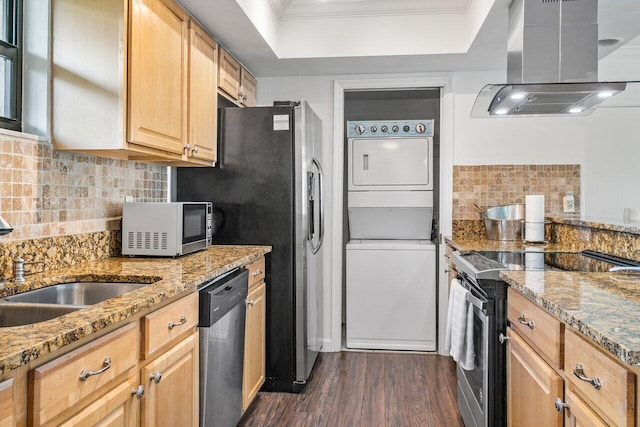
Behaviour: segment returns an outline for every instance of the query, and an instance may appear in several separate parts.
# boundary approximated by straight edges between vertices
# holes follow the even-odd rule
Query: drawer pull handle
[[[532,320],[527,321],[526,318],[525,314],[521,314],[518,318],[519,323],[527,326],[531,329],[533,329],[535,325],[534,321]]]
[[[101,374],[107,370],[111,367],[112,362],[110,357],[106,357],[103,362],[103,366],[101,369],[94,371],[90,371],[86,369],[82,370],[80,375],[79,378],[81,381],[86,381],[89,377]]]
[[[258,269],[252,273],[252,275],[253,277],[261,275],[263,272],[259,269]]]
[[[160,371],[156,371],[155,373],[150,375],[150,379],[154,381],[157,384],[159,384],[162,378],[162,374]]]
[[[555,400],[555,408],[558,413],[563,413],[564,409],[566,408],[568,409],[569,408],[569,404],[562,401],[563,400],[559,397],[558,396]]]
[[[504,344],[506,341],[510,339],[510,338],[506,336],[502,333],[500,333],[499,336],[499,342],[502,344]]]
[[[250,306],[251,307],[253,307],[255,303],[256,302],[252,299],[250,300],[246,300],[246,304]]]
[[[139,385],[138,387],[131,390],[131,395],[135,395],[138,400],[142,399],[145,390],[143,385]]]
[[[186,324],[187,320],[185,315],[181,315],[179,321],[180,322],[177,322],[169,321],[168,325],[168,329],[170,330],[177,326],[183,325]]]
[[[573,371],[574,375],[582,381],[592,384],[595,389],[598,390],[601,388],[601,383],[598,377],[589,378],[584,375],[584,371],[583,366],[582,364],[578,363]]]

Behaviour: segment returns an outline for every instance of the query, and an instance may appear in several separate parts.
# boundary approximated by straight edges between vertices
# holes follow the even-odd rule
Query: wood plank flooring
[[[387,353],[342,352],[338,353],[322,353],[317,361],[310,381],[303,393],[297,394],[260,392],[238,425],[243,427],[256,426],[284,426],[288,427],[325,426],[399,427],[410,426],[443,426],[452,427],[464,425],[457,409],[455,366],[450,358],[436,355]]]

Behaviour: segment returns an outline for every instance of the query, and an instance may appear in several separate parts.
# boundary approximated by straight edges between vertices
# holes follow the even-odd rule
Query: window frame
[[[7,4],[6,10],[2,11],[7,27],[6,34],[8,41],[0,40],[0,55],[10,59],[12,64],[10,76],[3,84],[5,85],[5,94],[8,90],[8,105],[11,118],[0,115],[0,127],[7,129],[18,131],[22,131],[22,78],[23,72],[22,68],[23,38],[23,15],[22,0],[6,0]]]

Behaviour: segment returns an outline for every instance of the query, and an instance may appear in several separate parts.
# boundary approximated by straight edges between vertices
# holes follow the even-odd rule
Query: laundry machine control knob
[[[355,132],[360,135],[364,133],[365,131],[365,126],[360,124],[357,124],[355,128]]]
[[[388,131],[388,127],[385,125],[384,125],[381,127],[381,131],[385,133]]]
[[[403,131],[405,132],[409,132],[410,128],[408,125],[404,125],[406,126],[403,126]]]
[[[399,127],[396,125],[395,124],[392,128],[392,129],[394,133],[399,131]]]
[[[420,134],[424,133],[426,129],[426,126],[422,123],[418,123],[415,128],[416,132]]]
[[[377,132],[377,127],[375,126],[371,126],[370,131],[373,133]]]

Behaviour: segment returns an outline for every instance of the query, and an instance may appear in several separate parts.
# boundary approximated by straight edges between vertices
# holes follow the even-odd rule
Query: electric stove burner
[[[454,253],[454,262],[460,269],[476,279],[498,279],[500,270],[520,270],[535,271],[554,270],[592,272],[604,272],[615,266],[640,266],[640,262],[593,251],[586,250],[581,252],[553,252],[531,251],[508,252],[498,251],[481,251]]]

